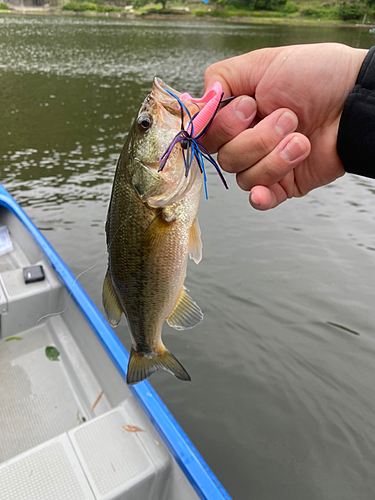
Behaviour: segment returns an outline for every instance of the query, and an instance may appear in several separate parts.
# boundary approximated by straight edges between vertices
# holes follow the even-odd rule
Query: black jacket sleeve
[[[368,177],[375,178],[375,47],[372,47],[366,56],[359,72],[356,84],[353,90],[349,95],[344,107],[339,126],[337,145],[337,150],[344,167],[347,172],[356,174]]]

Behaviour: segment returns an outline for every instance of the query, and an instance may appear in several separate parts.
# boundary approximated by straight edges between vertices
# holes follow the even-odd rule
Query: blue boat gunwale
[[[135,386],[130,386],[131,391],[158,432],[169,450],[202,500],[232,500],[202,457],[148,381],[144,381]],[[93,328],[123,378],[126,379],[126,371],[129,355],[101,313],[89,297],[68,267],[60,257],[56,251],[2,184],[0,182],[0,205],[7,209],[19,219],[34,238],[41,248],[80,309]]]

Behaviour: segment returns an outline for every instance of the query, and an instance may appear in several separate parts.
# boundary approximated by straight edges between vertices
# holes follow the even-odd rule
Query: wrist
[[[356,82],[359,77],[360,71],[366,57],[370,50],[366,49],[352,49],[352,64],[351,71],[353,78],[353,88]]]
[[[353,89],[346,100],[341,117],[339,126],[337,142],[337,150],[346,172],[352,173],[368,177],[375,178],[375,47],[372,47],[367,53],[363,59],[363,51],[356,53],[355,63],[353,65],[353,70],[359,66],[358,75]],[[362,58],[362,64],[359,64]]]

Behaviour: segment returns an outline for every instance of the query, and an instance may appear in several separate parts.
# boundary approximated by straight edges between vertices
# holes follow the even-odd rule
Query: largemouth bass
[[[108,268],[103,287],[103,303],[110,325],[115,327],[125,313],[130,331],[132,344],[127,374],[127,384],[133,384],[142,381],[158,369],[166,370],[181,380],[190,380],[188,373],[163,344],[161,334],[164,321],[177,330],[192,328],[202,321],[203,313],[184,288],[188,256],[198,264],[202,256],[202,245],[197,217],[202,187],[202,175],[195,157],[187,170],[183,155],[183,145],[177,144],[170,152],[161,172],[159,172],[160,159],[180,130],[183,111],[177,101],[167,90],[182,96],[155,77],[151,92],[144,101],[133,124],[117,164],[106,224],[106,234],[108,254]],[[184,100],[185,107],[192,113],[199,111],[199,105]]]

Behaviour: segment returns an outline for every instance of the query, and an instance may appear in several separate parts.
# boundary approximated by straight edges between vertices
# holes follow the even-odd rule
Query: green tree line
[[[209,0],[209,4],[204,4],[202,0],[201,5],[195,1],[194,5],[188,0],[74,0],[63,6],[64,10],[108,12],[123,12],[123,5],[131,3],[136,10],[144,8],[148,4],[161,4],[163,11],[167,12],[166,8],[176,3],[190,5],[191,13],[198,16],[212,16],[225,18],[234,16],[279,17],[293,17],[308,18],[314,20],[333,20],[353,22],[375,22],[375,0],[332,0],[328,2],[323,0],[301,1],[296,2],[292,0]]]
[[[244,8],[254,11],[271,11],[285,15],[291,15],[315,19],[337,19],[347,21],[355,21],[375,19],[375,0],[365,0],[333,1],[329,2],[319,1],[303,1],[297,2],[290,0],[209,0],[210,3],[220,5],[228,8],[232,7],[237,9]]]

